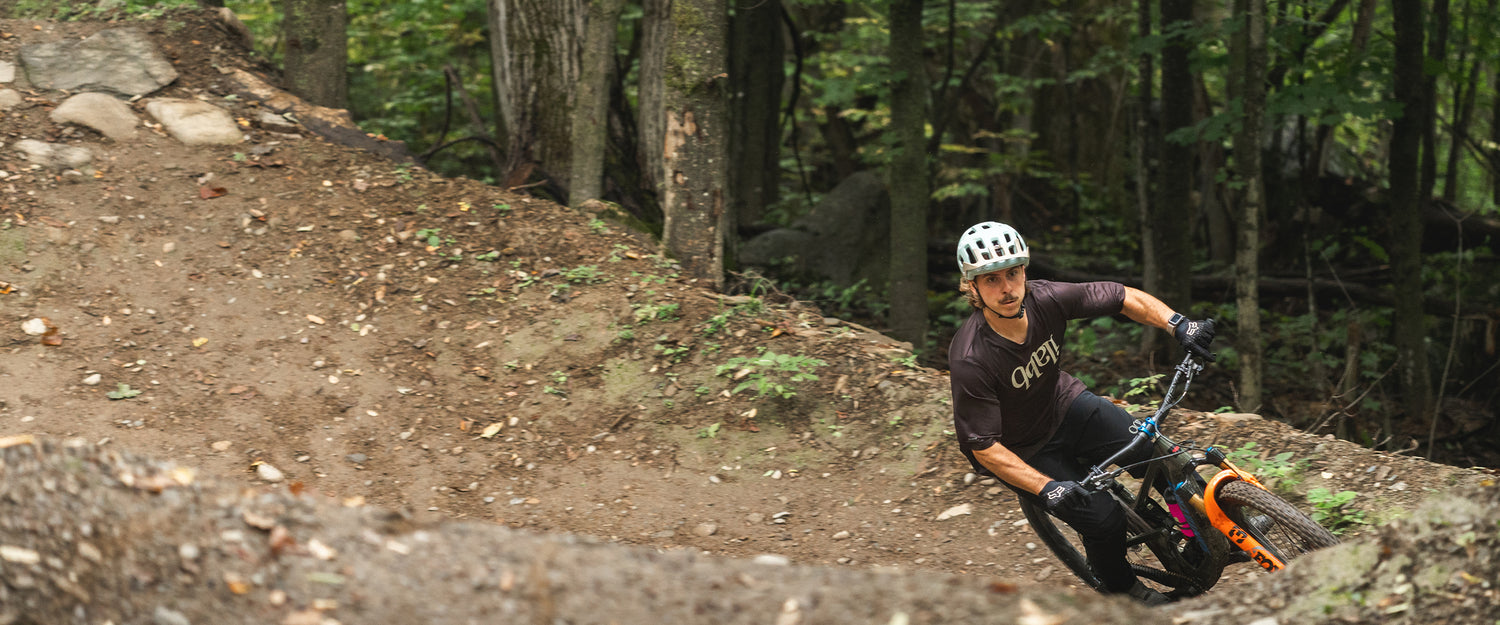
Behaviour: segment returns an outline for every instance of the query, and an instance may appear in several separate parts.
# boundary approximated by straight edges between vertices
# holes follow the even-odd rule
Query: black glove
[[[1211,319],[1204,320],[1184,320],[1178,323],[1174,329],[1175,337],[1186,350],[1197,357],[1210,361],[1216,360],[1216,355],[1209,351],[1209,347],[1215,336],[1215,322]]]
[[[1038,495],[1042,498],[1048,512],[1053,513],[1067,509],[1076,509],[1087,505],[1089,494],[1081,485],[1074,481],[1049,481]]]

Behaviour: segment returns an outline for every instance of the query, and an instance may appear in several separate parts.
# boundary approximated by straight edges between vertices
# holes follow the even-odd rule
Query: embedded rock
[[[178,75],[175,69],[144,32],[133,28],[102,30],[82,40],[54,42],[23,46],[19,56],[27,78],[32,85],[40,88],[76,91],[105,91],[130,96],[149,94],[175,81]]]
[[[170,135],[187,145],[210,145],[239,143],[244,139],[244,135],[231,115],[226,111],[206,102],[181,99],[160,98],[149,101],[146,105],[147,112],[161,123]]]
[[[14,143],[15,149],[25,154],[30,162],[48,167],[63,169],[79,169],[88,165],[92,160],[92,152],[86,148],[61,144],[48,143],[31,139],[25,139]]]
[[[49,115],[54,123],[73,123],[93,128],[114,141],[126,141],[136,138],[139,121],[135,114],[127,104],[107,94],[90,92],[76,95],[66,100]]]

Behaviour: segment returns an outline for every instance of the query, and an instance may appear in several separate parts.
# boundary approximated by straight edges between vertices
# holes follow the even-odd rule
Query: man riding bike
[[[962,276],[960,289],[975,310],[954,336],[949,353],[955,429],[960,448],[979,474],[996,476],[1019,495],[1040,504],[1079,533],[1090,565],[1110,593],[1125,593],[1148,606],[1168,602],[1167,597],[1139,582],[1126,559],[1124,510],[1106,493],[1089,493],[1077,483],[1090,469],[1130,441],[1132,417],[1117,405],[1088,391],[1083,383],[1060,369],[1058,358],[1065,340],[1067,320],[1122,314],[1133,321],[1172,332],[1185,349],[1208,360],[1214,332],[1213,320],[1190,321],[1144,291],[1109,281],[1077,284],[1025,279],[1030,251],[1018,231],[1006,224],[985,221],[967,230],[958,242],[957,257]],[[1121,465],[1145,459],[1145,449],[1141,457],[1122,460]]]

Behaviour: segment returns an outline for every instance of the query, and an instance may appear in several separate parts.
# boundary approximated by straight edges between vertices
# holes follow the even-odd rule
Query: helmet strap
[[[1016,319],[1023,318],[1025,314],[1024,302],[1022,302],[1016,315],[1007,316],[992,308],[988,309],[1001,318],[1006,319]],[[987,303],[985,307],[988,307]]]

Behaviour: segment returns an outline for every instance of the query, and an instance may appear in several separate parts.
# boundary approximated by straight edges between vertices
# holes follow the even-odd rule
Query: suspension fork
[[[1226,483],[1234,481],[1242,481],[1262,490],[1267,490],[1253,475],[1243,472],[1234,464],[1223,458],[1222,452],[1210,448],[1210,458],[1222,469],[1208,481],[1203,498],[1194,497],[1190,503],[1207,517],[1215,529],[1223,534],[1236,546],[1248,554],[1251,559],[1268,571],[1278,571],[1286,565],[1283,561],[1235,522],[1219,507],[1217,500],[1216,491]]]

